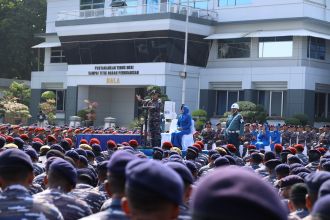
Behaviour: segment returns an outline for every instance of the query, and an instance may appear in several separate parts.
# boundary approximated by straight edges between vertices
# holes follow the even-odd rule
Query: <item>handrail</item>
[[[147,4],[132,6],[112,7],[93,9],[84,10],[64,11],[59,12],[57,16],[57,21],[84,19],[99,17],[114,17],[132,15],[159,14],[160,13],[173,13],[186,15],[187,11],[187,8],[189,8],[189,16],[211,20],[217,20],[218,16],[217,12],[212,10],[197,8],[185,5],[177,4],[168,2],[168,3],[151,4]]]

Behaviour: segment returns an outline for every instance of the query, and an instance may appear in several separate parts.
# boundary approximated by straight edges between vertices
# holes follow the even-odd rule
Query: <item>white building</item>
[[[188,60],[185,103],[193,110],[200,108],[206,109],[210,117],[221,116],[234,101],[245,100],[263,105],[271,116],[291,116],[297,113],[304,113],[313,118],[330,118],[330,0],[228,0],[190,1],[188,10],[187,0],[127,0],[125,7],[111,7],[111,0],[48,0],[46,33],[44,34],[45,42],[34,47],[45,48],[45,56],[44,71],[32,73],[31,87],[32,91],[32,114],[36,115],[41,92],[45,90],[54,90],[57,94],[57,117],[67,121],[69,116],[76,115],[77,111],[85,107],[83,100],[88,99],[99,103],[96,124],[102,124],[105,117],[110,116],[117,118],[119,125],[128,125],[138,114],[138,106],[134,95],[144,93],[146,86],[157,85],[179,106],[182,101],[182,80],[179,75],[183,70],[184,45],[187,8],[189,16],[188,30],[189,34],[188,53]]]

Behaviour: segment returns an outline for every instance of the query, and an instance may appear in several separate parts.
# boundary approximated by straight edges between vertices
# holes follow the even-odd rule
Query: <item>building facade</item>
[[[147,86],[158,85],[179,107],[182,102],[183,79],[185,82],[185,103],[193,110],[200,108],[205,109],[211,117],[217,117],[228,111],[232,103],[241,100],[251,101],[264,106],[269,116],[288,117],[298,113],[307,114],[312,120],[330,118],[330,0],[214,0],[210,1],[164,0],[138,0],[121,2],[122,7],[114,7],[118,1],[104,0],[48,0],[46,32],[43,36],[46,41],[33,48],[45,48],[44,70],[32,73],[31,85],[33,100],[31,107],[32,114],[36,115],[41,93],[46,90],[53,90],[57,96],[57,118],[67,122],[70,117],[85,107],[84,99],[88,99],[99,103],[96,124],[102,124],[104,118],[110,116],[116,118],[119,125],[127,126],[138,114],[138,104],[135,99],[135,95],[144,93]],[[186,27],[188,32],[186,79],[180,77],[184,68],[185,38]],[[187,12],[190,18],[186,22]]]

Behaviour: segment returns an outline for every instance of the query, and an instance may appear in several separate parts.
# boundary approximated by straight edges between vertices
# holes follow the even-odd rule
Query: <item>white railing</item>
[[[189,15],[193,17],[211,20],[217,20],[218,16],[217,12],[210,10],[191,7],[187,7],[186,5],[183,5],[171,3],[161,3],[157,4],[148,4],[133,6],[114,7],[95,9],[85,10],[65,11],[59,12],[57,17],[57,21],[72,20],[93,18],[100,17],[113,17],[133,15],[157,14],[164,13],[170,13],[181,14],[186,15],[187,11],[189,11]]]

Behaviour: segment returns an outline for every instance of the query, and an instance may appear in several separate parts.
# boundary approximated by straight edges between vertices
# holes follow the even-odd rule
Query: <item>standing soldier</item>
[[[297,143],[298,141],[297,145],[298,144],[306,145],[305,144],[307,138],[307,135],[305,131],[304,131],[302,126],[298,126],[297,129],[297,141],[298,139]]]
[[[136,95],[136,97],[138,101],[143,103],[143,106],[147,108],[148,110],[148,122],[149,130],[151,137],[151,146],[154,147],[160,147],[161,145],[161,131],[160,127],[161,123],[161,117],[160,113],[163,106],[162,105],[161,99],[159,99],[159,92],[155,90],[152,90],[150,94],[151,95],[151,99],[146,100],[142,100],[140,95]]]
[[[288,126],[284,124],[283,126],[282,137],[282,146],[289,144],[290,144],[291,132],[288,130]]]
[[[296,126],[291,125],[289,128],[290,134],[291,132],[290,139],[290,145],[292,145],[297,144],[298,140],[298,138],[297,140],[298,135],[297,131]]]
[[[240,106],[236,103],[233,103],[231,107],[231,113],[233,114],[229,115],[229,116],[226,123],[226,136],[229,144],[232,144],[238,149],[240,145],[240,140],[243,134],[244,126],[244,121],[242,115],[238,113],[239,107]]]
[[[217,140],[224,141],[225,141],[225,137],[224,132],[226,130],[221,127],[221,122],[220,122],[216,124],[217,128],[214,139],[214,142],[219,141]]]

